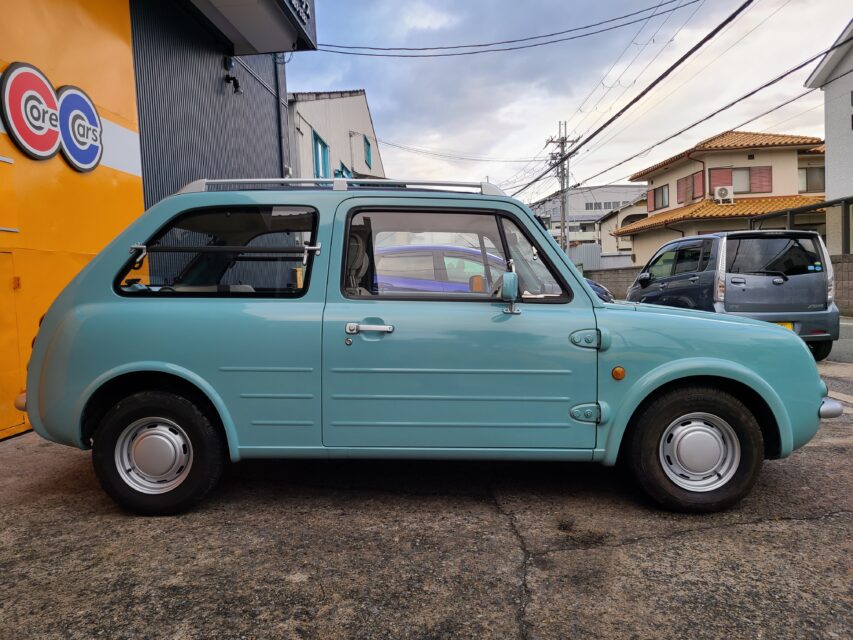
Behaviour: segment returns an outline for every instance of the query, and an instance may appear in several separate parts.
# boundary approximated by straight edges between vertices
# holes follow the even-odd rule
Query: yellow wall
[[[0,231],[0,252],[13,271],[11,284],[8,271],[0,272],[0,294],[8,311],[10,297],[17,321],[15,329],[0,323],[0,360],[19,362],[18,381],[0,383],[0,405],[7,406],[25,385],[25,369],[41,315],[60,291],[99,250],[143,210],[142,181],[133,161],[109,166],[103,163],[87,174],[74,171],[59,154],[47,161],[34,161],[19,151],[7,134],[0,134],[0,155],[12,159],[11,164],[0,161],[0,227],[19,228],[19,233]],[[15,61],[36,65],[55,87],[70,83],[80,87],[93,99],[103,124],[120,133],[123,149],[138,156],[138,125],[128,2],[120,0],[32,0],[4,3],[2,37],[0,41],[0,72]],[[21,431],[22,414],[0,413],[0,437]],[[104,136],[105,160],[110,139]],[[18,353],[8,353],[13,344]]]

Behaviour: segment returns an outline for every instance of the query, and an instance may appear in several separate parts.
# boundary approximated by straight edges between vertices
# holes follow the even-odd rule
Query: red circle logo
[[[28,155],[36,159],[47,159],[56,154],[60,146],[60,135],[58,101],[55,91],[42,72],[33,66],[22,63],[13,63],[4,70],[0,82],[0,109],[7,131],[19,147]]]

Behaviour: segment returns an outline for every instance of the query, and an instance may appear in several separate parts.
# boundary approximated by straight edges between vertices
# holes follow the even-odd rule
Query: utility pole
[[[569,159],[566,154],[568,146],[576,143],[578,139],[568,139],[567,122],[562,120],[558,125],[558,136],[549,139],[548,144],[556,145],[558,150],[550,155],[552,167],[559,161],[557,167],[560,186],[560,226],[559,245],[565,251],[568,247],[569,239],[567,223],[569,200],[568,188],[569,184]]]

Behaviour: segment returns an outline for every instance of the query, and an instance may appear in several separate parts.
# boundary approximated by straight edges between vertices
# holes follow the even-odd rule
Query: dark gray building
[[[290,170],[285,52],[316,49],[316,30],[313,0],[130,0],[130,5],[144,197],[146,208],[198,178],[286,177]]]

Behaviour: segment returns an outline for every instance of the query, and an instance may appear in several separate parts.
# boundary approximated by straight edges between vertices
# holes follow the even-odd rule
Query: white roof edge
[[[804,86],[810,88],[818,88],[825,83],[837,64],[853,47],[853,41],[852,41],[825,54],[805,82]],[[833,46],[849,38],[853,35],[853,19],[851,19],[843,31],[834,42]]]

